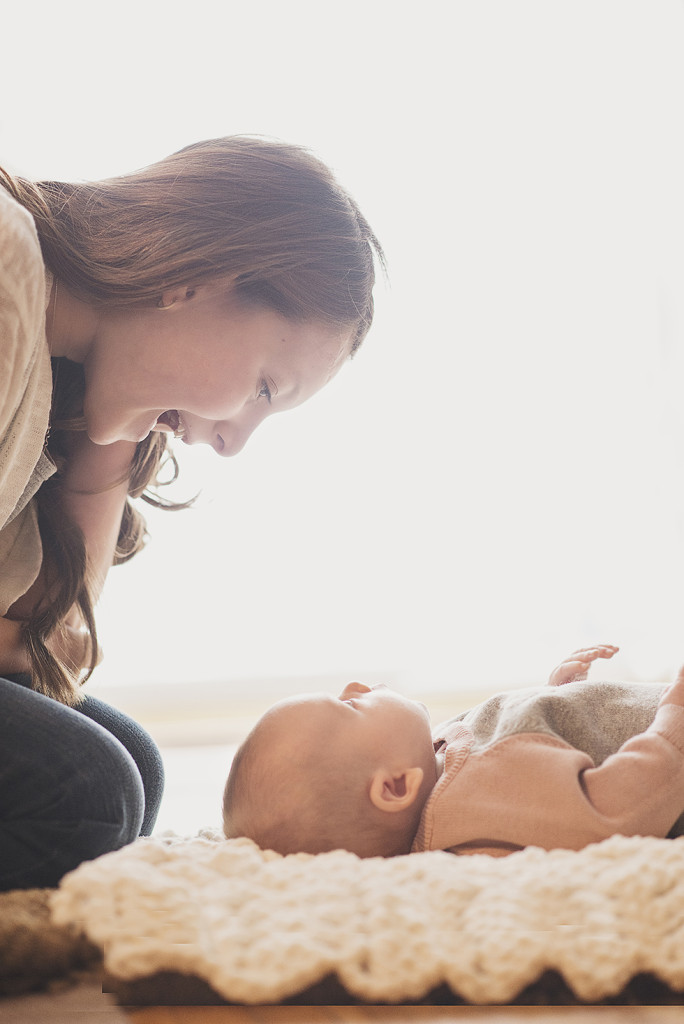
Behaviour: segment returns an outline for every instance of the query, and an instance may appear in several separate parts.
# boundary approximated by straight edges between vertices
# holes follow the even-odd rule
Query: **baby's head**
[[[360,683],[350,683],[337,698],[323,693],[305,694],[276,703],[259,721],[235,755],[224,792],[224,831],[228,838],[247,836],[263,847],[285,854],[297,852],[318,853],[342,847],[361,856],[390,856],[409,852],[422,810],[438,776],[427,708],[382,686],[372,688]]]

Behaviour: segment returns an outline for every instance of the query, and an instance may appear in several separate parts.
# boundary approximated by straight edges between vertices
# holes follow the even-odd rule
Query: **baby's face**
[[[407,698],[381,685],[372,687],[354,681],[347,685],[338,697],[323,693],[304,694],[279,702],[264,716],[271,719],[269,733],[277,746],[279,738],[291,745],[294,735],[298,745],[319,747],[321,751],[340,744],[344,750],[357,756],[359,762],[403,770],[407,767],[421,766],[429,779],[436,780],[435,758],[428,711],[422,703]]]

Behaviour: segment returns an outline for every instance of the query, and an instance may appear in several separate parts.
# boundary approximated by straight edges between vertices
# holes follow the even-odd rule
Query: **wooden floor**
[[[684,1021],[684,1007],[674,1006],[521,1007],[369,1007],[359,1006],[321,1007],[290,1006],[282,1007],[152,1007],[136,1010],[124,1010],[132,1024],[541,1024],[547,1022],[551,1024],[673,1024]]]
[[[104,992],[101,981],[90,979],[77,986],[50,992],[27,994],[16,998],[0,999],[0,1023],[5,1024],[548,1024],[680,1024],[684,1024],[684,1005],[566,1006],[376,1006],[348,1005],[344,1006],[304,1005],[242,1007],[238,1006],[121,1006],[111,994]]]

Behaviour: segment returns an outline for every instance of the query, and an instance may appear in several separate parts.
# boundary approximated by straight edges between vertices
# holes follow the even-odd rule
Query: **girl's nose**
[[[230,457],[239,453],[251,436],[254,431],[266,417],[269,413],[268,409],[264,410],[259,409],[255,415],[251,410],[249,416],[237,416],[231,420],[217,422],[214,426],[213,435],[210,444],[218,454],[224,457]]]
[[[217,454],[223,457],[231,457],[238,454],[243,448],[258,424],[251,425],[247,427],[239,427],[228,422],[222,422],[216,424],[208,442]]]
[[[230,457],[237,454],[241,451],[253,430],[239,430],[227,422],[223,422],[216,425],[211,441],[209,442],[217,454],[223,457]]]

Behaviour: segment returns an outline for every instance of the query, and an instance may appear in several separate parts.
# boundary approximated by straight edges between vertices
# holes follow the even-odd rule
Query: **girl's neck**
[[[65,357],[75,362],[84,363],[96,334],[99,317],[94,308],[73,295],[59,279],[55,276],[46,314],[46,335],[51,357]]]

